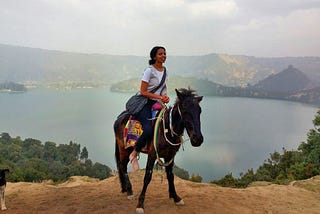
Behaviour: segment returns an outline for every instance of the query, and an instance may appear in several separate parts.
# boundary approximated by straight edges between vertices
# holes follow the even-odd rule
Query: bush
[[[50,179],[56,182],[67,180],[71,176],[77,175],[84,176],[89,176],[101,179],[111,176],[111,170],[108,166],[98,163],[93,164],[91,160],[88,157],[88,152],[85,148],[81,157],[80,152],[80,144],[73,143],[72,141],[68,144],[61,144],[57,146],[54,142],[46,142],[44,145],[38,140],[30,138],[21,141],[20,137],[12,138],[8,133],[2,133],[0,136],[0,167],[10,169],[10,173],[8,175],[8,181],[18,182],[20,181],[37,182]],[[80,158],[84,159],[86,163],[81,163]]]
[[[198,174],[192,174],[191,179],[190,177],[190,181],[195,182],[197,182],[201,183],[202,181],[202,177]]]
[[[224,175],[226,176],[221,179],[212,181],[210,182],[224,187],[236,187],[238,182],[237,183],[237,179],[233,177],[232,173],[228,173],[230,174]]]

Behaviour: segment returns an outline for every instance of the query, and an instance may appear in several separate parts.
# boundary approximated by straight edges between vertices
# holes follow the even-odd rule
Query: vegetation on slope
[[[9,167],[11,172],[7,176],[9,181],[17,182],[21,181],[30,182],[40,182],[44,180],[52,180],[55,182],[63,181],[67,179],[71,176],[79,175],[80,176],[89,176],[95,178],[103,179],[111,176],[111,169],[107,166],[97,162],[93,163],[88,157],[88,150],[84,146],[80,152],[80,144],[74,143],[71,140],[69,144],[63,144],[57,145],[53,142],[45,142],[43,145],[41,141],[29,138],[21,141],[20,137],[13,138],[7,133],[2,133],[0,136],[0,168]]]

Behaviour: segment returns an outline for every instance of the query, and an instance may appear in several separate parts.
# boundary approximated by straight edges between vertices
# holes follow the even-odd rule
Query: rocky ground
[[[176,206],[168,196],[167,180],[163,171],[155,171],[147,192],[145,202],[145,213],[160,214],[166,213],[170,214],[213,213],[265,213],[269,214],[274,213],[320,213],[320,176],[315,177],[307,180],[293,182],[289,185],[276,185],[263,182],[253,184],[252,186],[244,189],[223,188],[212,184],[204,183],[195,183],[175,177],[175,181],[177,193],[184,199],[185,206]],[[144,171],[140,170],[141,171],[129,173],[136,198],[133,200],[128,200],[126,194],[121,193],[118,177],[114,176],[101,181],[86,177],[73,177],[68,181],[62,184],[54,185],[49,182],[39,183],[8,183],[6,191],[6,204],[8,209],[0,212],[5,214],[30,213],[52,213],[56,214],[63,213],[67,214],[72,213],[111,213],[126,214],[135,213],[138,195],[142,187]]]

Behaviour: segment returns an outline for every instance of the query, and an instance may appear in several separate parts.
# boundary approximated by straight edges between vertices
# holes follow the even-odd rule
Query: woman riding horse
[[[134,170],[140,169],[138,164],[137,155],[146,144],[153,136],[153,130],[151,118],[151,109],[154,104],[159,100],[167,104],[170,100],[166,93],[167,89],[166,84],[168,77],[166,69],[163,64],[166,60],[166,51],[164,47],[156,46],[151,50],[150,54],[149,67],[145,71],[141,81],[140,94],[148,99],[144,107],[133,117],[141,123],[143,130],[142,134],[137,141],[134,151],[130,154],[130,161]]]
[[[177,98],[173,107],[163,109],[158,115],[159,127],[155,132],[154,143],[147,143],[148,147],[147,151],[148,157],[144,180],[144,184],[139,199],[136,210],[137,213],[143,213],[144,209],[144,200],[147,187],[151,180],[154,164],[157,159],[161,164],[160,158],[163,158],[167,176],[169,188],[169,198],[173,198],[176,205],[183,205],[184,203],[182,199],[177,195],[174,184],[174,176],[173,172],[174,158],[182,143],[182,137],[184,130],[186,130],[191,142],[192,146],[198,147],[203,143],[203,137],[201,131],[201,125],[200,120],[201,108],[199,104],[202,99],[202,96],[197,96],[194,90],[187,89],[176,90]],[[127,193],[129,199],[133,199],[133,193],[132,188],[127,171],[127,165],[129,161],[129,154],[133,151],[132,147],[125,149],[125,144],[123,136],[124,127],[130,116],[125,114],[117,119],[114,124],[115,137],[116,139],[115,152],[117,165],[122,191]]]

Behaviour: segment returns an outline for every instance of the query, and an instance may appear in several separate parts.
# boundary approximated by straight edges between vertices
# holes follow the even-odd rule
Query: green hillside
[[[225,88],[224,86],[217,84],[207,80],[203,80],[192,77],[173,76],[169,78],[167,86],[169,92],[173,92],[177,88],[185,88],[190,87],[196,90],[199,94],[204,95],[217,95],[217,89],[220,88]],[[118,92],[131,93],[137,92],[140,88],[140,81],[139,77],[134,79],[124,80],[112,85],[111,84],[110,90],[114,92]]]

